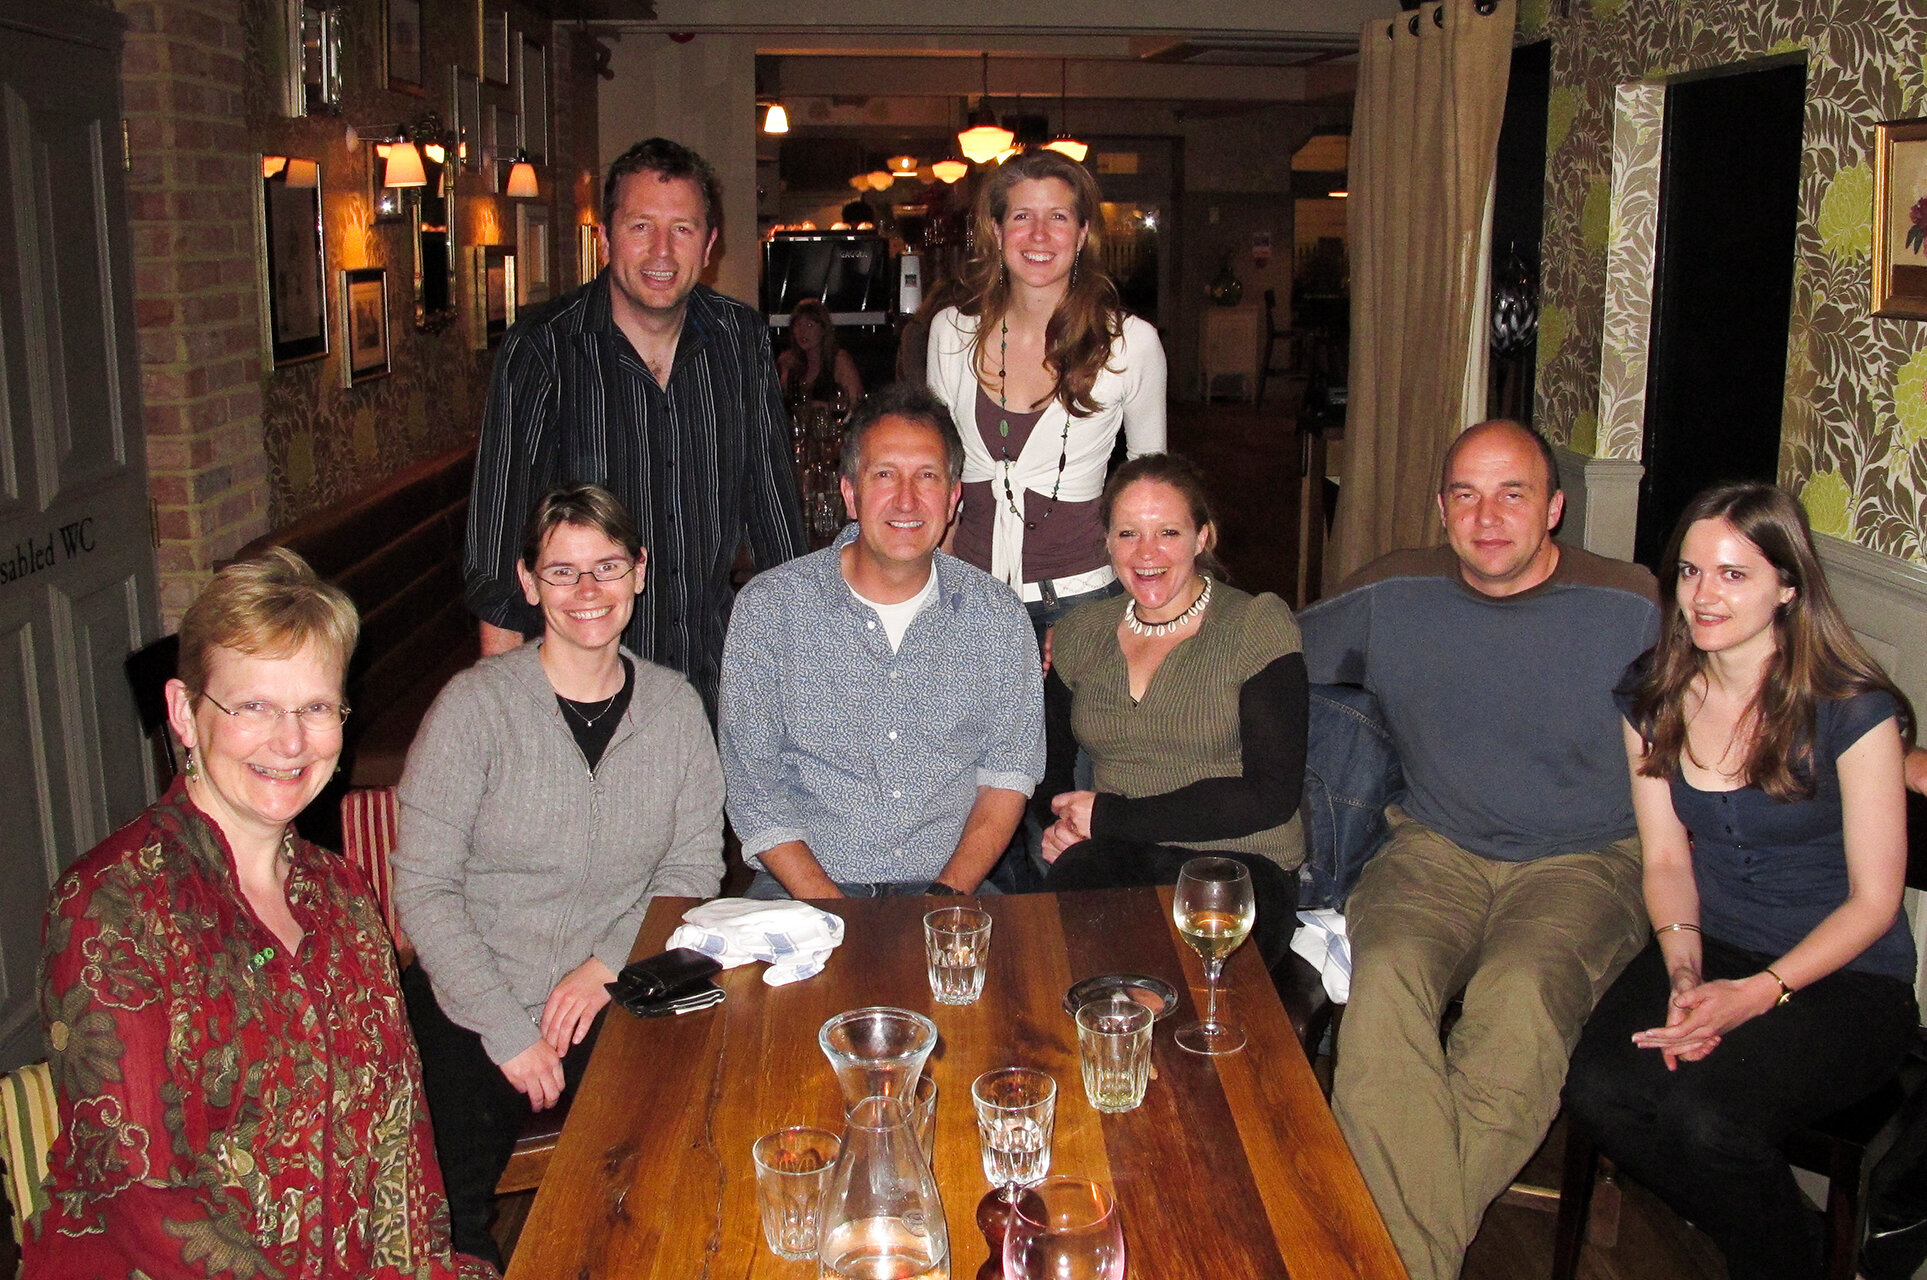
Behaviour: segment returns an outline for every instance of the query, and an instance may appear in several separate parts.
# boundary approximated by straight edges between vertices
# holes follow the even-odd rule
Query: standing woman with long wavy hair
[[[1790,1133],[1876,1089],[1898,1066],[1915,1032],[1915,948],[1900,908],[1908,850],[1901,762],[1914,720],[1908,701],[1856,641],[1830,594],[1800,504],[1776,486],[1746,483],[1711,488],[1687,505],[1662,565],[1676,602],[1654,651],[1634,665],[1620,691],[1653,940],[1601,999],[1570,1062],[1566,1111],[1610,1157],[1707,1232],[1725,1255],[1731,1280],[1809,1280],[1821,1274],[1820,1224],[1799,1193],[1780,1145]]]
[[[1119,431],[1132,457],[1166,448],[1166,361],[1155,328],[1123,310],[1116,289],[1098,262],[1093,225],[1102,196],[1088,169],[1056,152],[1032,148],[1011,159],[983,179],[973,213],[974,254],[964,275],[968,298],[932,318],[926,376],[960,425],[965,445],[964,496],[953,535],[953,552],[1008,584],[1025,603],[1039,636],[1074,605],[1117,591],[1097,506]]]

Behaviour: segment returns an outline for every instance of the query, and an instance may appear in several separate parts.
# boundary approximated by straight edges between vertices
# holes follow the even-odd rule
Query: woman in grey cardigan
[[[659,894],[711,897],[720,884],[723,782],[708,722],[697,694],[682,676],[623,652],[619,641],[643,585],[646,558],[633,522],[612,494],[594,485],[570,485],[547,493],[529,520],[517,576],[545,620],[542,639],[480,662],[451,681],[431,709],[411,749],[400,789],[400,843],[393,860],[397,904],[419,959],[403,976],[451,1211],[455,1250],[502,1262],[487,1229],[494,1189],[528,1113],[555,1105],[580,1077],[611,982],[626,959],[650,899]]]

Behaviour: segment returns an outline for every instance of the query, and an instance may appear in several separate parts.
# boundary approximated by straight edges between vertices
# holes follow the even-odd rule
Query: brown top
[[[988,572],[991,567],[993,515],[996,504],[1014,499],[1026,522],[1023,550],[1023,581],[1029,582],[1073,576],[1098,569],[1108,562],[1103,529],[1097,517],[1099,501],[1052,501],[1048,494],[1030,493],[1014,483],[1008,496],[1001,475],[992,481],[966,483],[953,546],[955,555]],[[975,425],[989,454],[998,464],[1018,457],[1044,411],[1007,413],[979,384],[974,407]],[[1007,421],[1008,436],[999,429]]]

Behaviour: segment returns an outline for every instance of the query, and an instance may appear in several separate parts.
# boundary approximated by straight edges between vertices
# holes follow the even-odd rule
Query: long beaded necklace
[[[999,435],[1007,440],[1010,431],[1007,397],[1007,372],[1008,330],[1006,317],[1000,318],[999,404],[1000,408]],[[1067,409],[1060,442],[1060,453],[1048,506],[1040,518],[1047,520],[1054,511],[1067,461],[1068,439],[1070,416]],[[1022,512],[1017,503],[1010,479],[1014,464],[1006,444],[1000,446],[1000,459],[1004,465],[1002,474],[1005,500],[1010,513],[1021,518]],[[1037,527],[1034,522],[1027,522],[1026,529],[1033,530]]]
[[[1173,633],[1201,614],[1209,604],[1212,588],[1212,579],[1204,574],[1204,584],[1197,597],[1183,613],[1163,623],[1146,623],[1137,616],[1135,600],[1127,603],[1125,617],[1128,628],[1136,635],[1158,637]]]

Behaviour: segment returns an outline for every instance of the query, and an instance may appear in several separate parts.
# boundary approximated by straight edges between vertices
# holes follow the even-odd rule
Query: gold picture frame
[[[1927,118],[1883,121],[1876,125],[1872,274],[1872,311],[1877,316],[1927,320]]]

